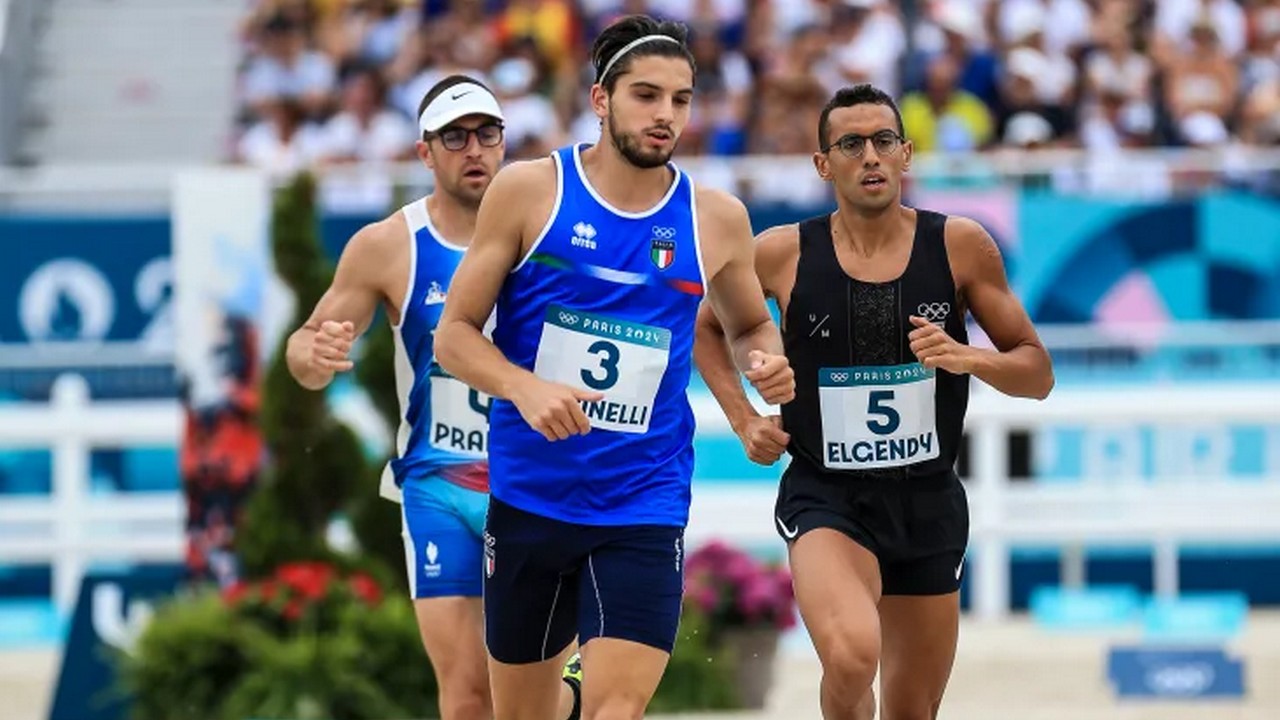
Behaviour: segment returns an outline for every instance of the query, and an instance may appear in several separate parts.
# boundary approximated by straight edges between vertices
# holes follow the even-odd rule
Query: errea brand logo
[[[573,226],[574,236],[570,241],[573,246],[592,250],[596,249],[595,237],[597,233],[596,229],[590,224],[579,221]]]

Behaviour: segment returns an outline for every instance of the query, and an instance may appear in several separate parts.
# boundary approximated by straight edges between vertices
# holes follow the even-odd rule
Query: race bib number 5
[[[819,369],[819,389],[824,446],[824,464],[828,469],[859,470],[905,466],[938,457],[939,449],[935,418],[934,371],[914,363],[894,366],[827,368]]]
[[[487,453],[488,418],[491,398],[434,367],[430,373],[431,413],[431,444],[433,448],[457,454],[484,457]]]
[[[581,403],[591,427],[630,433],[643,433],[648,430],[656,395],[667,366],[671,334],[669,330],[552,305],[548,308],[536,357],[534,372],[541,378],[573,387],[603,393],[604,400]]]

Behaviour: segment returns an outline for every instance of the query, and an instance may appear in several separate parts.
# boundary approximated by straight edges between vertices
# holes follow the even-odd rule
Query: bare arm
[[[600,400],[604,395],[546,381],[509,361],[482,331],[507,276],[520,259],[524,245],[525,224],[533,213],[545,218],[553,201],[546,191],[555,180],[551,159],[513,164],[498,173],[481,202],[473,241],[453,278],[434,340],[435,357],[444,369],[474,389],[513,402],[527,423],[550,441],[590,432],[590,423],[578,402]],[[546,209],[537,205],[545,200]]]
[[[701,191],[699,200],[707,232],[702,232],[702,237],[712,237],[717,244],[716,253],[724,261],[710,279],[707,299],[719,320],[732,350],[734,365],[744,372],[750,372],[754,364],[751,358],[752,350],[781,357],[783,350],[781,336],[767,309],[764,294],[755,270],[755,251],[749,219],[745,207],[736,198],[721,192]]]
[[[398,256],[404,257],[396,242],[405,243],[403,223],[395,217],[364,227],[353,236],[342,253],[331,285],[318,302],[307,321],[289,337],[286,349],[286,361],[290,372],[301,386],[315,390],[327,387],[336,372],[350,370],[353,364],[347,357],[356,338],[369,328],[378,305],[386,296],[389,268],[396,268]]]
[[[734,430],[740,434],[752,420],[758,417],[757,411],[744,392],[723,325],[710,303],[704,303],[700,309],[694,351],[694,358],[701,375],[724,412]],[[788,267],[797,243],[796,225],[769,228],[759,235],[754,251],[755,256],[754,271],[763,296],[778,297],[779,289],[773,281],[780,269]]]
[[[1015,396],[1042,399],[1048,396],[1055,382],[1050,356],[1042,344],[1026,311],[1009,286],[998,246],[981,225],[965,218],[952,218],[946,225],[946,243],[961,280],[964,297],[978,323],[991,339],[997,349],[970,348],[965,364],[969,373],[1003,393]]]
[[[517,163],[500,171],[489,186],[481,203],[472,242],[455,272],[434,339],[434,349],[437,360],[444,369],[468,385],[494,397],[510,399],[515,387],[532,373],[510,362],[481,331],[492,312],[504,281],[519,260],[523,244],[523,228],[529,197],[543,195],[537,185],[547,179],[535,164]]]

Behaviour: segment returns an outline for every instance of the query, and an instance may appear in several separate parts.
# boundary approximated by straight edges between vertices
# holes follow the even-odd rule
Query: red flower
[[[281,613],[286,620],[295,621],[301,617],[305,608],[301,600],[294,598],[287,602]]]
[[[225,602],[229,604],[236,604],[242,600],[248,593],[252,587],[243,581],[238,581],[227,587],[222,593],[222,597]]]
[[[323,597],[327,592],[335,574],[333,568],[322,563],[310,562],[308,563],[292,563],[283,565],[277,569],[276,577],[292,589],[305,598],[314,600]]]
[[[269,602],[273,600],[279,592],[280,588],[279,584],[272,580],[265,580],[257,586],[263,600]]]
[[[377,583],[368,575],[363,573],[356,573],[349,580],[350,586],[355,595],[365,602],[370,605],[375,605],[379,603],[381,599],[381,590]]]

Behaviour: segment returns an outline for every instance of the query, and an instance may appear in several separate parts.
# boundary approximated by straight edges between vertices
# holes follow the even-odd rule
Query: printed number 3
[[[602,376],[597,376],[595,372],[584,369],[580,371],[582,380],[589,388],[599,391],[603,391],[613,386],[619,378],[618,362],[620,358],[620,351],[616,345],[607,341],[601,340],[594,343],[588,348],[588,352],[594,355],[600,355],[599,362],[599,370],[602,371]]]
[[[894,399],[894,390],[877,390],[869,392],[868,415],[879,416],[884,419],[874,419],[866,421],[868,428],[873,432],[880,435],[888,435],[898,429],[901,420],[899,412],[887,403]]]

